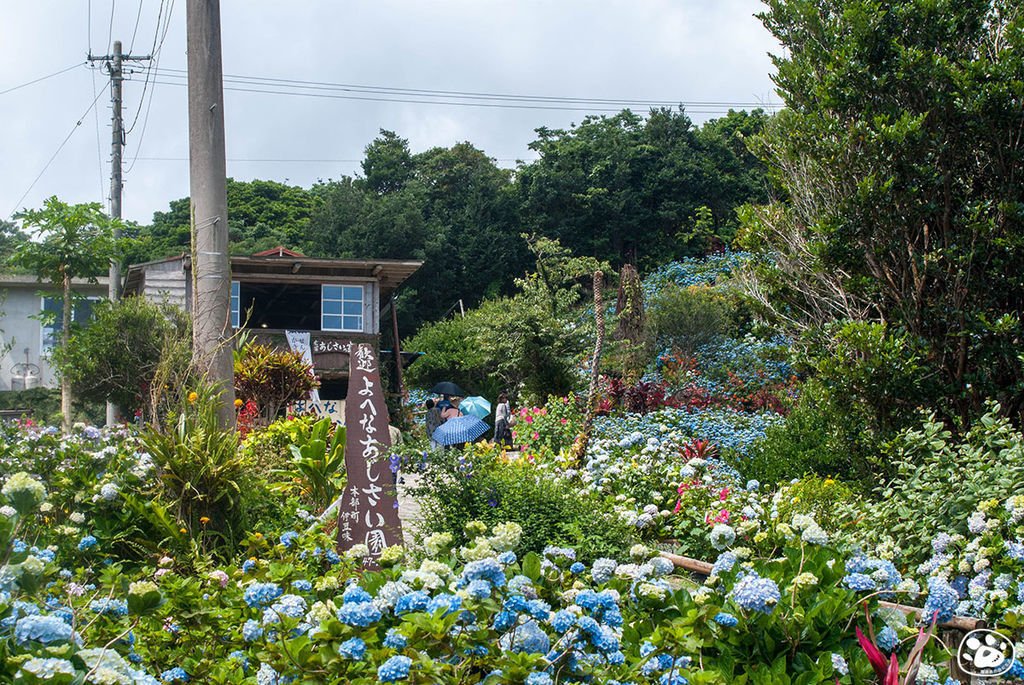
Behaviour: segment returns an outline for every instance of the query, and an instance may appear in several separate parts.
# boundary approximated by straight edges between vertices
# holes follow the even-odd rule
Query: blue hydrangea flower
[[[885,626],[878,634],[876,639],[877,645],[879,648],[887,652],[891,652],[895,649],[899,642],[898,636],[895,630],[889,626]]]
[[[365,602],[361,603],[351,603],[345,604],[337,610],[337,616],[338,620],[347,625],[364,628],[378,621],[382,616],[382,612],[372,603]]]
[[[734,553],[726,551],[721,553],[713,564],[712,571],[712,575],[719,575],[732,569],[738,561],[738,559]]]
[[[263,583],[258,582],[248,585],[243,595],[244,600],[251,608],[263,608],[268,606],[283,594],[283,590],[275,583]]]
[[[243,639],[247,642],[252,642],[259,639],[263,636],[263,629],[260,624],[260,623],[253,619],[248,619],[242,627],[242,633]]]
[[[505,575],[501,565],[496,559],[490,558],[469,562],[464,569],[459,582],[461,588],[473,580],[486,580],[496,587],[504,587],[506,583]]]
[[[401,655],[397,655],[390,658],[378,667],[377,674],[379,682],[393,682],[407,678],[412,662],[411,658]]]
[[[515,553],[511,551],[507,551],[498,555],[498,561],[502,564],[507,566],[516,563],[517,557]]]
[[[565,634],[574,624],[575,626],[576,619],[575,615],[570,612],[564,610],[560,610],[551,616],[550,622],[555,631],[560,634]]]
[[[877,589],[877,583],[869,576],[862,573],[850,573],[843,577],[843,584],[850,589],[859,592],[872,591]]]
[[[596,585],[601,585],[608,582],[614,577],[614,573],[617,567],[617,561],[606,558],[600,558],[595,560],[591,568],[591,577]]]
[[[459,596],[445,593],[432,598],[429,602],[426,609],[428,613],[432,614],[443,609],[445,617],[461,608],[461,599]]]
[[[55,642],[66,642],[71,640],[73,636],[72,627],[59,617],[34,614],[21,617],[15,622],[15,639],[20,645],[30,641],[35,641],[47,644]]]
[[[525,685],[553,685],[553,681],[550,675],[544,672],[536,672],[530,674],[525,680]]]
[[[128,612],[128,608],[127,603],[123,600],[108,598],[101,598],[90,602],[90,610],[97,614],[117,616],[125,616]]]
[[[93,547],[97,544],[97,539],[92,535],[85,535],[80,541],[78,545],[78,551],[85,551]]]
[[[730,613],[720,612],[712,618],[715,622],[724,627],[729,628],[735,627],[738,623],[738,619]]]
[[[308,580],[303,579],[299,579],[292,582],[292,588],[298,591],[303,592],[308,592],[312,590],[312,583]]]
[[[356,661],[362,660],[366,652],[366,644],[360,637],[353,637],[341,643],[338,648],[338,653],[345,659]]]
[[[345,604],[357,604],[371,602],[373,597],[359,585],[354,584],[348,586],[344,592],[342,597]]]
[[[189,676],[183,668],[179,667],[174,667],[165,671],[161,675],[161,681],[165,683],[181,683],[189,681]]]
[[[550,613],[550,605],[543,600],[537,599],[528,601],[526,610],[533,618],[546,621]]]
[[[241,567],[243,573],[247,574],[255,571],[256,567],[256,561],[251,558],[244,561]]]
[[[331,549],[326,551],[324,555],[327,562],[333,565],[340,563],[341,559],[335,550]]]
[[[517,627],[514,631],[505,634],[498,640],[502,650],[536,654],[546,654],[550,648],[550,640],[546,633],[542,630],[536,621],[530,620]]]
[[[756,573],[751,572],[736,583],[731,593],[732,598],[741,608],[767,614],[773,611],[781,596],[778,586],[773,580],[759,577]]]
[[[841,655],[833,652],[830,657],[832,665],[836,672],[843,676],[847,675],[849,672],[849,668],[845,658]]]
[[[407,638],[395,628],[392,628],[387,631],[386,636],[383,642],[384,646],[393,649],[404,649],[407,645]]]
[[[474,599],[481,600],[489,598],[491,595],[492,586],[487,580],[478,579],[470,582],[466,589],[467,594]]]
[[[425,611],[430,600],[429,594],[421,590],[417,590],[404,595],[398,598],[396,602],[394,611],[396,615],[412,612],[418,612]]]
[[[283,545],[287,548],[291,548],[295,543],[299,536],[298,532],[292,531],[287,531],[281,534],[280,540]]]
[[[581,574],[586,570],[586,566],[580,562],[574,562],[570,567],[570,573],[577,575]],[[548,675],[546,674],[534,674],[537,675]]]
[[[923,615],[926,621],[930,621],[933,614],[938,613],[937,621],[942,622],[950,620],[954,613],[959,600],[959,596],[956,590],[944,579],[940,577],[933,577],[928,580],[928,594],[923,611]]]

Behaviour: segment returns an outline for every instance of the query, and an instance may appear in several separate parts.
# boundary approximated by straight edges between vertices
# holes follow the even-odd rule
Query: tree
[[[107,271],[111,259],[119,257],[119,247],[113,236],[114,222],[103,214],[100,203],[70,205],[59,200],[55,196],[46,200],[42,209],[24,211],[16,215],[35,239],[21,244],[12,255],[12,263],[61,288],[63,298],[61,344],[66,347],[71,334],[73,287],[73,279],[86,278],[95,283],[97,276]],[[63,374],[61,380],[63,424],[65,432],[70,431],[72,394],[70,379]]]
[[[176,370],[162,369],[166,365],[175,363],[173,351],[180,341],[190,339],[189,323],[183,311],[177,307],[153,303],[141,297],[127,297],[115,302],[102,302],[94,310],[94,321],[86,328],[73,332],[69,344],[58,348],[54,358],[62,377],[69,380],[76,397],[99,403],[109,401],[130,412],[139,412],[143,419],[159,421],[159,417],[152,415],[151,399],[154,381],[160,371],[177,371],[172,376],[181,377],[187,367],[187,358],[178,358]]]
[[[1019,418],[1024,410],[1024,369],[1018,354],[1024,292],[1019,275],[1024,269],[1024,110],[1020,104],[1024,95],[1024,16],[1018,3],[1007,0],[897,0],[883,4],[870,0],[769,0],[762,20],[786,50],[776,59],[775,81],[788,109],[767,129],[758,146],[789,199],[749,212],[743,243],[767,257],[753,291],[767,307],[797,328],[816,328],[840,317],[886,323],[893,335],[907,334],[924,345],[928,372],[942,379],[937,395],[922,399],[963,424],[992,396]]]

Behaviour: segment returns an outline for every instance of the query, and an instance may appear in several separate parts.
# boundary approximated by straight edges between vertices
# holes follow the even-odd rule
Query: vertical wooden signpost
[[[370,551],[369,565],[374,566],[384,547],[402,544],[402,535],[394,480],[388,461],[390,443],[388,414],[381,385],[378,359],[371,345],[353,343],[350,355],[350,377],[345,409],[346,435],[345,463],[347,472],[347,483],[340,508],[337,541],[340,549],[345,550],[357,544],[366,544]]]

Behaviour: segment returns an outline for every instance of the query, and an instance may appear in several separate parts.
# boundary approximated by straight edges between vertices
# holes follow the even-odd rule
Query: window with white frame
[[[40,356],[49,356],[55,346],[59,344],[63,328],[63,300],[62,296],[42,296],[41,310],[44,316],[41,326],[40,349]],[[72,321],[75,325],[84,326],[91,320],[94,304],[99,301],[100,297],[93,296],[74,300],[72,307]]]
[[[237,281],[232,281],[231,286],[230,306],[231,326],[235,329],[240,328],[240,283]]]
[[[363,286],[322,284],[321,289],[321,331],[331,331],[363,332]]]

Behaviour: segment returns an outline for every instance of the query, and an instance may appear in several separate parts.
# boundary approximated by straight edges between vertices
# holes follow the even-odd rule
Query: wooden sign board
[[[389,467],[389,448],[391,444],[388,414],[381,385],[378,359],[371,344],[353,342],[348,391],[345,409],[347,435],[345,457],[347,483],[339,509],[337,545],[343,551],[357,544],[366,544],[370,551],[370,566],[376,566],[376,561],[385,547],[403,543],[394,476]]]

